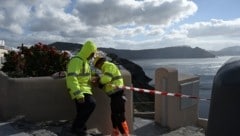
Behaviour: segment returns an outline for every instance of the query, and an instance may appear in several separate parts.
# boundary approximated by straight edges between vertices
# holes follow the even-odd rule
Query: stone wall
[[[61,120],[72,120],[76,114],[74,101],[72,101],[66,89],[65,78],[41,77],[17,78],[10,78],[4,73],[0,71],[0,120],[4,121],[19,115],[24,115],[27,120],[34,121]],[[95,88],[94,91],[94,96],[97,102],[97,105],[95,110],[88,122],[88,128],[97,128],[105,134],[111,134],[110,108],[109,97],[105,95],[102,90]],[[126,114],[131,133],[133,128],[133,116],[132,91],[125,91],[128,100],[126,103]],[[126,85],[131,85],[131,77],[128,71],[122,71],[124,79]]]
[[[155,121],[163,126],[169,127],[171,129],[176,129],[183,126],[194,125],[204,125],[203,121],[200,122],[198,118],[198,101],[199,100],[186,98],[170,97],[155,95]],[[180,73],[174,68],[160,68],[155,71],[155,87],[157,90],[166,91],[170,93],[176,93],[185,94],[190,96],[194,96],[198,97],[199,95],[199,77],[193,75],[189,75]]]

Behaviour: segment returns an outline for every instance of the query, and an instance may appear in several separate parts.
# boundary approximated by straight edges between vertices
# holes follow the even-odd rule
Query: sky
[[[17,47],[23,44],[28,46],[33,45],[39,42],[46,44],[50,44],[54,42],[60,42],[83,43],[87,40],[93,40],[98,47],[103,47],[121,49],[128,49],[135,50],[160,48],[186,45],[193,47],[199,47],[208,50],[219,50],[223,48],[234,46],[240,46],[240,13],[240,0],[0,0],[0,40],[4,40],[6,46]]]

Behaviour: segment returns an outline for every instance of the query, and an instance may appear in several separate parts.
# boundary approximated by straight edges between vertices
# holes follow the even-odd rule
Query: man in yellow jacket
[[[102,74],[100,77],[98,82],[99,88],[102,88],[105,92],[111,99],[111,105],[110,103],[111,109],[111,119],[113,128],[112,135],[113,136],[119,136],[120,133],[124,136],[129,136],[129,131],[127,123],[125,117],[125,103],[126,99],[124,95],[122,94],[124,93],[123,90],[119,89],[114,88],[116,87],[111,86],[111,84],[118,86],[122,86],[124,85],[123,78],[119,69],[115,64],[108,61],[107,62],[105,57],[96,57],[94,60],[94,66],[100,70],[101,70]]]
[[[91,77],[91,70],[89,62],[92,58],[97,50],[97,48],[95,44],[91,41],[86,41],[79,52],[73,57],[72,57],[67,66],[67,69],[66,84],[72,99],[75,100],[76,106],[77,114],[72,126],[72,131],[78,135],[81,136],[85,136],[86,134],[86,123],[90,116],[94,110],[96,105],[96,101],[95,100],[92,96],[92,88],[90,83]]]

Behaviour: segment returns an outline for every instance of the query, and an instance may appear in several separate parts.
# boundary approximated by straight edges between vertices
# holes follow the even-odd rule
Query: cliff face
[[[119,57],[115,54],[108,54],[108,55],[112,60],[115,64],[118,64],[122,66],[131,73],[132,81],[132,83],[134,87],[150,89],[154,89],[153,87],[148,84],[152,79],[147,76],[146,75],[142,68],[138,65],[129,60],[128,60],[124,58]]]
[[[211,58],[216,57],[216,56],[209,52],[203,49],[196,47],[197,48],[193,48],[186,46],[178,46],[176,47],[171,47],[154,49],[142,50],[118,50],[110,48],[101,48],[104,52],[117,54],[119,57],[123,57],[127,59],[144,59],[163,58]]]
[[[133,87],[142,88],[147,89],[154,90],[154,87],[149,85],[149,83],[152,79],[148,77],[140,66],[134,63],[129,60],[119,57],[115,54],[108,54],[108,57],[110,57],[114,63],[122,66],[131,73],[132,83]],[[153,102],[154,100],[154,95],[143,93],[133,92],[133,100],[135,104],[134,105],[135,110],[142,111],[154,111],[154,104],[147,104],[149,105],[143,104],[136,104],[139,102],[143,103],[144,102]]]
[[[109,54],[117,54],[119,57],[127,59],[144,59],[163,58],[211,58],[216,57],[215,55],[203,49],[196,47],[197,48],[192,48],[188,46],[178,46],[174,47],[170,47],[154,49],[140,50],[125,50],[109,48],[98,48],[101,50]],[[75,51],[79,50],[82,46],[82,44],[69,43],[57,42],[49,45],[50,46],[54,46],[60,50],[66,50]]]
[[[212,53],[218,56],[239,56],[240,54],[240,46],[234,46],[230,47],[224,48],[218,51],[209,51]]]

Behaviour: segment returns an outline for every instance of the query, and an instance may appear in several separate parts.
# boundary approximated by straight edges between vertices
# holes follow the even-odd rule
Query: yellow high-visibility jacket
[[[97,48],[95,44],[93,42],[89,41],[87,41],[82,47],[80,51],[72,58],[70,60],[67,66],[67,70],[66,83],[68,89],[71,97],[73,99],[77,99],[84,98],[84,94],[92,94],[92,88],[90,84],[91,76],[91,69],[89,64],[89,60],[86,59],[91,55],[91,54],[96,52]]]
[[[101,70],[103,74],[100,78],[100,84],[104,85],[103,91],[104,90],[106,94],[110,95],[116,92],[117,91],[114,87],[109,84],[112,84],[118,86],[123,86],[124,84],[123,78],[119,69],[114,63],[107,61],[105,61],[101,68]]]

